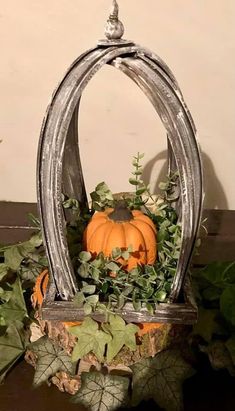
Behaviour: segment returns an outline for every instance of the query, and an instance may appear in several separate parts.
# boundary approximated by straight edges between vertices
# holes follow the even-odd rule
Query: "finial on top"
[[[110,15],[107,22],[105,29],[105,34],[106,38],[110,40],[121,39],[124,33],[124,28],[123,24],[119,19],[118,14],[119,16],[119,8],[118,4],[116,0],[113,0]]]

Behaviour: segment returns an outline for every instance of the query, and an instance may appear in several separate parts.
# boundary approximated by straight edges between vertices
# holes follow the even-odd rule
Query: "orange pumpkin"
[[[32,297],[31,298],[33,307],[35,308],[37,307],[41,308],[46,292],[48,286],[49,280],[49,275],[48,270],[45,270],[37,277],[33,291]],[[63,322],[63,325],[67,327],[81,325],[81,322]]]
[[[130,271],[138,265],[155,264],[157,254],[156,233],[157,235],[156,228],[151,219],[140,211],[138,210],[131,211],[129,210],[125,201],[119,201],[114,209],[107,209],[103,212],[98,212],[94,214],[84,233],[83,244],[85,250],[90,252],[94,256],[98,255],[101,251],[106,256],[111,256],[113,249],[118,247],[122,250],[126,250],[130,246],[133,248],[129,259],[126,261],[118,260],[123,264],[124,268]]]

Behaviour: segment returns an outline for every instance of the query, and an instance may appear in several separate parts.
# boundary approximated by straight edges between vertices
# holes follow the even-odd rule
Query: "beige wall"
[[[235,209],[235,69],[235,0],[120,0],[121,15],[126,27],[126,37],[152,49],[166,61],[175,74],[196,123],[200,143],[203,150],[207,191],[206,206]],[[70,64],[81,52],[94,45],[95,41],[103,35],[103,27],[111,0],[0,0],[0,50],[1,54],[0,77],[0,138],[2,142],[0,146],[0,200],[35,201],[35,168],[38,137],[43,116],[52,91]],[[105,179],[114,191],[128,190],[131,156],[139,150],[146,153],[145,177],[155,183],[164,164],[166,143],[165,133],[150,104],[134,84],[114,69],[107,67],[93,79],[84,95],[79,128],[84,169],[88,192],[99,182]]]

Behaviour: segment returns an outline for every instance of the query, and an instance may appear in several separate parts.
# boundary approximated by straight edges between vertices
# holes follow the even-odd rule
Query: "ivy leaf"
[[[195,325],[193,329],[193,334],[198,335],[200,335],[205,341],[209,343],[211,340],[214,333],[220,333],[220,327],[218,323],[216,321],[217,316],[218,318],[219,310],[213,309],[205,309],[201,306],[199,309],[199,316],[198,321]]]
[[[126,377],[108,374],[106,375],[101,374],[103,373],[94,372],[90,373],[82,373],[82,385],[80,389],[73,399],[73,402],[81,404],[87,408],[91,411],[113,411],[118,409],[126,405],[128,401],[128,391],[130,380]]]
[[[75,326],[69,328],[69,332],[77,337],[78,341],[76,345],[73,350],[72,357],[72,361],[76,362],[77,361],[82,358],[89,353],[93,352],[101,363],[104,359],[104,355],[105,349],[106,344],[110,342],[112,338],[109,334],[99,329],[98,323],[89,317],[86,317],[81,326]]]
[[[0,335],[0,383],[2,382],[6,374],[18,359],[25,351],[25,336],[23,330],[23,324],[15,322],[14,324],[9,325],[4,335]]]
[[[34,383],[35,386],[39,385],[47,381],[50,377],[54,375],[59,371],[64,371],[68,373],[73,375],[75,372],[75,367],[67,353],[60,347],[53,342],[48,337],[44,336],[31,345],[32,350],[36,353],[38,359],[37,361],[33,384]]]
[[[233,284],[235,283],[235,262],[230,263],[226,262],[216,262],[208,265],[201,273],[202,276],[209,282],[215,286],[220,288],[224,288],[226,285]]]
[[[107,354],[107,362],[110,363],[116,355],[117,355],[124,345],[128,347],[133,351],[136,349],[136,334],[139,329],[136,325],[132,324],[126,325],[125,321],[121,317],[117,315],[110,315],[109,324],[104,325],[106,330],[112,335],[112,340],[108,343]]]
[[[20,280],[18,277],[13,285],[9,300],[5,303],[0,305],[0,316],[2,316],[5,320],[6,324],[9,324],[13,321],[23,321],[24,318],[28,315],[26,307]]]
[[[177,350],[169,350],[165,351],[162,351],[153,358],[146,359],[130,367],[133,369],[133,405],[135,406],[144,400],[154,399],[159,406],[167,411],[180,411],[183,409],[182,392],[182,385],[185,379],[192,375],[192,369],[190,365],[186,363]]]

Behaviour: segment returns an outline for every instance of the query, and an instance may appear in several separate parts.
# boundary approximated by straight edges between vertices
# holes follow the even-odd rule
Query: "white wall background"
[[[103,37],[103,28],[110,6],[111,0],[0,0],[0,140],[0,200],[24,201],[29,202],[36,200],[35,168],[38,138],[43,116],[53,90],[72,61],[81,53],[94,45],[97,39]],[[200,144],[203,151],[207,197],[205,206],[235,209],[235,68],[235,0],[137,0],[119,0],[120,13],[126,27],[126,37],[153,50],[163,58],[172,69],[180,85],[197,127]],[[166,143],[165,133],[150,104],[135,85],[114,69],[107,67],[94,78],[84,94],[79,128],[82,154],[87,190],[91,191],[98,182],[105,180],[115,192],[128,190],[131,158],[137,151],[145,152],[145,177],[155,184],[164,163]]]

